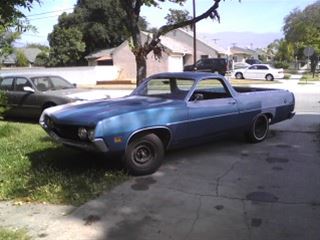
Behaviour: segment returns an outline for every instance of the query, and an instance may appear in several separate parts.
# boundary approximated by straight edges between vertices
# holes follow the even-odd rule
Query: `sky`
[[[225,32],[242,32],[265,33],[281,33],[284,21],[284,17],[288,15],[293,9],[298,8],[302,10],[307,6],[315,2],[317,0],[241,0],[241,3],[237,0],[225,0],[220,3],[219,11],[221,18],[221,22],[214,22],[210,19],[206,19],[197,24],[197,31],[201,33],[207,33],[211,34]],[[23,10],[24,14],[29,17],[30,24],[37,28],[37,32],[30,32],[24,33],[21,39],[16,42],[17,47],[30,43],[39,43],[48,45],[47,36],[53,30],[53,26],[57,23],[58,16],[63,12],[72,12],[76,0],[42,0],[41,4],[35,4],[30,12]],[[184,6],[180,7],[176,4],[167,2],[161,4],[161,8],[147,7],[143,7],[141,15],[145,17],[152,27],[159,27],[167,22],[164,18],[167,14],[169,8],[185,9],[192,13],[192,0],[187,0]],[[213,0],[195,0],[196,4],[196,14],[199,15],[208,9],[212,4]]]

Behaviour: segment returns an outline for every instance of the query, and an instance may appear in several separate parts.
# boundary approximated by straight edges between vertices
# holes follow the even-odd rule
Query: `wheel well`
[[[48,102],[44,103],[42,107],[42,111],[49,107],[55,106],[57,105],[53,102]]]
[[[273,118],[273,114],[271,113],[263,113],[265,116],[266,114],[266,116],[269,120],[270,122]]]
[[[169,144],[171,137],[171,133],[169,129],[163,128],[156,128],[154,129],[148,129],[140,131],[132,135],[129,140],[128,144],[134,140],[135,139],[143,135],[149,134],[152,133],[158,136],[159,138],[162,142],[165,148],[167,148]]]

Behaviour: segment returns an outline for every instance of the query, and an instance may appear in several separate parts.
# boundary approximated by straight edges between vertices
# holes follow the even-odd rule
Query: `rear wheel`
[[[269,118],[264,114],[263,114],[256,117],[253,122],[250,129],[247,134],[248,140],[250,142],[255,143],[263,141],[267,137],[269,129]]]
[[[273,75],[269,74],[267,75],[265,76],[267,77],[265,77],[267,81],[273,81],[274,79]]]
[[[162,142],[158,136],[152,133],[150,134],[146,134],[138,136],[131,141],[128,146],[126,150],[123,158],[123,162],[125,166],[129,173],[136,175],[141,175],[150,174],[156,171],[160,166],[162,162],[164,155],[164,147]]]
[[[236,79],[243,79],[243,74],[239,72],[235,74]]]

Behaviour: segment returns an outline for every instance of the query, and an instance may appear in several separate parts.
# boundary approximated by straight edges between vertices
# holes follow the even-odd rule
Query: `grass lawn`
[[[126,180],[128,176],[122,172],[117,160],[107,159],[105,157],[91,153],[86,153],[66,148],[51,141],[51,140],[38,124],[10,122],[0,121],[0,200],[7,200],[39,202],[44,202],[58,204],[66,204],[79,205],[99,195],[102,191],[107,190],[120,183]]]
[[[10,230],[2,228],[0,228],[0,239],[3,240],[28,240],[32,239],[28,236],[26,231],[24,230]]]
[[[242,79],[237,79],[231,78],[231,79],[230,83],[234,86],[248,85],[259,84],[273,84],[278,83],[280,82],[276,80],[272,81],[260,80]]]
[[[311,73],[306,73],[304,74],[303,74],[302,78],[301,78],[299,83],[302,84],[311,83],[316,81],[320,81],[320,74],[318,73],[317,72],[313,78],[313,74]]]

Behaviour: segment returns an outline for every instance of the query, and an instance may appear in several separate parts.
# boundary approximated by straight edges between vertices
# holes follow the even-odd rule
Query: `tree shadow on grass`
[[[61,204],[66,204],[79,205],[97,196],[103,192],[126,180],[128,177],[122,170],[121,162],[119,156],[107,156],[99,154],[79,151],[67,148],[62,146],[29,153],[27,156],[31,164],[28,173],[28,180],[24,187],[25,189],[20,197],[24,198],[28,198],[34,201],[42,201]]]

